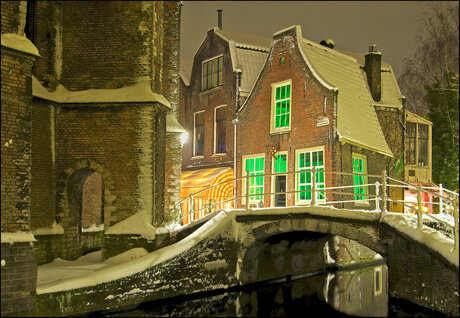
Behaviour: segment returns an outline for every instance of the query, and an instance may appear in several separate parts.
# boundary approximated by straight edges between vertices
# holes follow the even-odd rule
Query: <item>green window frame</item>
[[[285,81],[278,84],[273,84],[273,117],[273,121],[272,125],[274,130],[282,130],[290,128],[291,106],[291,96],[292,88],[291,81]]]
[[[276,154],[275,157],[276,158],[274,161],[274,173],[283,173],[287,172],[287,154]]]
[[[353,177],[353,182],[356,187],[354,187],[354,200],[366,200],[368,192],[368,187],[363,185],[368,183],[368,179],[367,176],[354,174]],[[353,154],[352,159],[353,169],[353,173],[358,173],[367,174],[367,163],[366,156],[358,154]]]
[[[263,156],[259,157],[250,157],[244,159],[245,165],[245,175],[254,176],[249,179],[249,201],[258,201],[263,200],[264,184],[264,157]],[[247,188],[245,193],[246,195],[248,190]]]
[[[315,177],[316,187],[317,190],[316,195],[316,200],[325,200],[325,191],[317,191],[325,187],[324,161],[324,154],[323,150],[313,150],[311,151],[306,151],[298,152],[297,159],[297,171],[306,171],[304,172],[297,173],[297,191],[301,191],[297,193],[297,202],[304,202],[311,201],[312,197],[312,192],[310,192],[312,189],[312,171],[307,171],[315,167],[317,169]]]

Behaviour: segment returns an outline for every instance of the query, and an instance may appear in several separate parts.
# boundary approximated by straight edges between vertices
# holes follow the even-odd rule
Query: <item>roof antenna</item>
[[[222,29],[222,12],[223,10],[221,9],[219,9],[217,10],[218,14],[218,26],[221,31]]]

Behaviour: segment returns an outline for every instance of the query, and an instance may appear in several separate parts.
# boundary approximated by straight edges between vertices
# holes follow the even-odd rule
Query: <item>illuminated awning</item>
[[[226,167],[219,167],[217,168],[210,168],[190,171],[186,171],[181,174],[181,182],[180,180],[181,188],[180,195],[181,199],[185,198],[192,194],[210,187],[216,185],[216,186],[206,191],[204,191],[196,195],[195,198],[211,199],[214,201],[219,201],[228,199],[233,196],[233,183],[229,180],[233,180],[233,169]],[[229,181],[223,184],[217,185],[225,181]]]

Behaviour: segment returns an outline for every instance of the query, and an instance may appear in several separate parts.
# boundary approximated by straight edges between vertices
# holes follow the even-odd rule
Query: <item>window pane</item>
[[[418,124],[418,165],[421,166],[425,166],[429,163],[427,161],[428,145],[428,125],[420,124]]]
[[[415,147],[416,127],[416,123],[407,122],[406,125],[406,135],[405,150],[406,164],[415,164]]]

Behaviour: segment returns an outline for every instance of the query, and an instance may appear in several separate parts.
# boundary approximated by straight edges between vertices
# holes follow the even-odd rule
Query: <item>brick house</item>
[[[2,3],[1,29],[2,93],[1,155],[2,187],[1,234],[2,240],[2,315],[34,315],[37,266],[57,258],[72,260],[87,252],[103,248],[103,255],[107,257],[141,244],[150,249],[154,244],[155,228],[175,218],[174,203],[178,201],[181,158],[180,134],[184,131],[177,121],[179,97],[179,67],[180,1],[87,1],[10,1]]]
[[[373,45],[365,55],[336,50],[331,39],[318,44],[302,37],[300,26],[293,26],[274,34],[270,53],[250,94],[238,113],[237,137],[237,177],[244,177],[248,172],[252,175],[264,173],[281,173],[313,168],[326,171],[317,173],[315,185],[319,188],[347,185],[373,184],[377,179],[347,175],[330,174],[331,171],[352,173],[357,172],[381,176],[384,169],[390,176],[403,175],[397,168],[399,156],[404,153],[404,98],[400,92],[390,65],[381,60],[381,54]],[[250,185],[250,205],[261,204],[265,206],[286,206],[310,203],[312,198],[310,192],[298,192],[312,188],[311,172],[252,178]],[[375,208],[375,201],[366,199],[366,195],[375,195],[375,186],[350,188],[348,196],[319,191],[315,200],[342,201],[359,200],[356,202],[340,202],[339,207]],[[246,192],[246,184],[240,181],[237,185],[237,195],[244,196]],[[402,190],[392,192],[394,198],[402,197]],[[279,195],[261,195],[278,191]],[[246,202],[244,197],[240,202]]]
[[[234,154],[235,126],[234,120],[236,111],[245,101],[254,83],[267,56],[271,40],[267,38],[262,38],[233,32],[214,27],[208,31],[207,35],[194,57],[193,63],[190,74],[181,68],[181,88],[179,121],[188,133],[188,139],[183,146],[182,157],[181,198],[185,198],[189,194],[216,183],[217,180],[224,181],[233,178],[233,172],[236,164]],[[214,199],[221,199],[233,195],[233,185],[219,190],[219,198],[215,197],[209,193],[202,193],[200,197],[195,200],[195,207],[202,207]],[[190,208],[186,206],[183,211]]]

